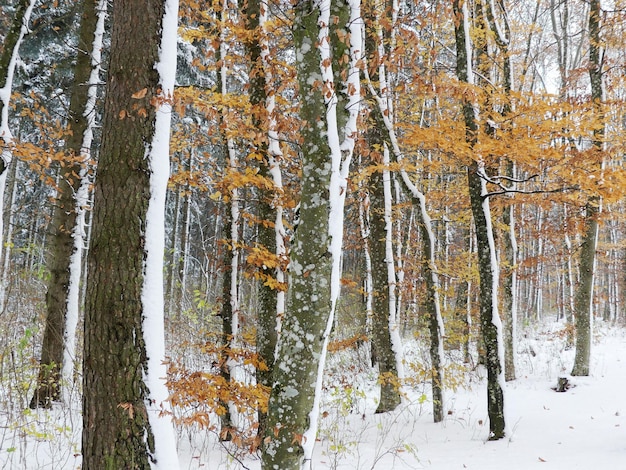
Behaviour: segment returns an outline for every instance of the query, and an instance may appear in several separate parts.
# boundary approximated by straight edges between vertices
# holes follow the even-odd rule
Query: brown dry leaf
[[[147,88],[143,88],[143,89],[138,91],[132,95],[132,98],[135,99],[141,99],[145,97],[147,93]]]
[[[134,417],[134,409],[132,403],[124,402],[126,403],[122,403],[118,404],[118,408],[122,408],[123,410],[127,411],[130,419],[132,420]]]

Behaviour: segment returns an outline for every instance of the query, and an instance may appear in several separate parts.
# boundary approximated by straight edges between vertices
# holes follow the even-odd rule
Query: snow
[[[517,351],[518,379],[508,384],[510,435],[499,441],[488,441],[485,379],[481,369],[465,371],[468,389],[447,390],[447,412],[442,423],[433,423],[428,400],[429,388],[414,388],[408,400],[393,413],[374,415],[376,396],[375,375],[365,367],[351,375],[344,366],[359,363],[358,350],[330,355],[322,403],[318,440],[311,463],[314,469],[361,469],[506,470],[557,470],[622,469],[626,460],[626,405],[622,392],[626,387],[626,330],[598,322],[592,356],[590,377],[569,377],[575,349],[566,349],[562,323],[545,324],[542,328],[524,328]],[[0,468],[53,468],[57,470],[74,470],[80,463],[80,456],[76,454],[76,445],[80,440],[79,403],[70,410],[60,407],[51,410],[25,411],[24,417],[31,425],[27,440],[19,429],[11,431],[5,420],[6,412],[0,416]],[[177,435],[181,468],[197,469],[201,468],[261,470],[259,456],[238,454],[227,444],[218,442],[214,433],[190,428],[180,428]],[[419,357],[427,346],[405,341],[405,352],[409,361]],[[573,387],[562,394],[552,390],[558,377],[568,377]]]
[[[165,357],[163,281],[164,231],[164,215],[166,190],[169,173],[169,152],[171,109],[170,102],[174,87],[176,69],[178,5],[178,0],[166,0],[163,21],[162,39],[160,47],[159,62],[155,66],[160,76],[163,102],[157,109],[154,138],[147,150],[151,168],[151,196],[146,218],[145,248],[146,254],[142,300],[144,314],[143,331],[148,359],[148,365],[144,373],[144,379],[149,391],[149,398],[146,403],[151,430],[154,434],[156,463],[151,464],[153,469],[174,470],[178,468],[173,426],[169,417],[160,415],[162,411],[168,411],[168,391],[165,385],[166,368],[163,362]]]
[[[363,385],[363,380],[354,379],[342,388],[340,377],[328,378],[321,407],[322,415],[329,413],[327,417],[321,419],[317,445],[310,464],[317,469],[422,469],[445,470],[463,469],[490,470],[527,470],[535,468],[543,470],[588,470],[592,468],[619,469],[626,463],[626,406],[620,392],[626,384],[623,362],[626,355],[626,331],[619,329],[609,331],[605,328],[594,349],[591,378],[569,377],[573,387],[561,394],[552,390],[558,377],[566,376],[573,360],[574,349],[564,349],[564,340],[552,331],[563,326],[556,323],[541,330],[527,330],[518,350],[519,379],[509,383],[507,398],[512,404],[507,419],[511,424],[511,435],[501,441],[488,441],[489,430],[486,405],[486,383],[481,370],[467,374],[472,381],[471,388],[447,392],[447,414],[442,423],[434,424],[428,403],[423,403],[418,392],[394,412],[381,415],[375,415],[375,387]],[[256,457],[247,457],[239,464],[228,464],[229,458],[226,451],[207,444],[204,451],[181,457],[181,463],[193,468],[209,465],[213,468],[245,468],[259,470],[261,465]]]

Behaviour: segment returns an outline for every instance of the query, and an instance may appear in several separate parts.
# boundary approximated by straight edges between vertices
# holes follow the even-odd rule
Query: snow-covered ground
[[[573,350],[564,348],[564,338],[548,330],[527,332],[519,344],[517,362],[519,379],[509,383],[506,389],[508,438],[497,442],[487,441],[486,391],[478,370],[469,373],[471,388],[446,393],[446,407],[449,411],[443,423],[432,424],[431,404],[420,390],[414,390],[410,399],[392,414],[376,415],[370,378],[356,371],[328,385],[322,411],[319,436],[314,455],[313,469],[424,469],[447,470],[463,469],[550,470],[626,469],[626,330],[598,328],[592,352],[592,376],[583,378],[569,377],[572,387],[562,394],[554,391],[558,377],[566,377],[573,361]],[[74,469],[81,465],[77,447],[80,421],[79,411],[58,410],[28,414],[22,421],[30,426],[19,430],[8,426],[0,409],[0,468],[17,469]],[[182,469],[261,469],[258,457],[241,455],[218,443],[212,433],[184,430],[179,432],[179,455]],[[329,365],[331,371],[340,369],[331,356]]]

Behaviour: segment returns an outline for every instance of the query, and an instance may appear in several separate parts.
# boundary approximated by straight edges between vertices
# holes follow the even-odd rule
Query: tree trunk
[[[515,287],[516,281],[517,247],[515,229],[514,204],[504,208],[502,219],[504,226],[502,231],[504,263],[505,268],[502,273],[501,279],[502,285],[503,328],[505,380],[510,381],[516,379],[515,364],[515,343],[517,304]],[[485,20],[492,32],[501,57],[503,91],[506,97],[500,113],[502,117],[506,119],[513,109],[510,100],[513,84],[511,56],[509,49],[511,36],[508,15],[504,0],[500,0],[497,5],[500,15],[496,14],[494,1],[487,1],[484,10]],[[503,163],[505,177],[514,178],[514,163],[506,159]],[[493,127],[489,126],[488,132],[495,138],[498,131]],[[497,20],[501,15],[502,21]]]
[[[254,34],[246,44],[251,63],[250,80],[250,101],[253,108],[252,116],[254,127],[261,131],[258,141],[253,143],[258,153],[264,157],[258,169],[261,176],[272,180],[274,186],[270,189],[261,189],[262,193],[259,204],[259,219],[265,222],[258,227],[258,236],[260,247],[277,256],[277,265],[273,270],[265,265],[259,267],[261,281],[258,286],[259,303],[256,340],[258,357],[262,365],[256,369],[257,382],[268,390],[272,388],[272,379],[277,338],[277,320],[284,312],[285,280],[282,265],[286,252],[283,238],[284,233],[281,197],[283,189],[280,162],[282,155],[275,130],[276,126],[274,92],[266,92],[266,87],[273,87],[271,66],[268,62],[270,46],[265,29],[268,16],[267,7],[258,0],[250,0],[243,4],[245,11],[243,16],[246,22],[246,29]],[[267,411],[258,410],[258,435],[262,440],[267,427]]]
[[[512,205],[504,209],[503,218],[504,225],[507,230],[503,237],[504,243],[504,254],[506,261],[506,271],[503,276],[502,289],[503,321],[503,335],[505,356],[504,360],[505,376],[505,381],[511,381],[516,379],[515,357],[515,342],[517,309],[516,288],[516,261],[517,255],[514,220],[514,207]]]
[[[11,253],[14,225],[14,217],[17,210],[15,206],[18,191],[17,178],[19,161],[15,160],[7,176],[8,184],[10,190],[7,192],[11,194],[11,200],[3,205],[2,210],[0,226],[4,228],[3,232],[0,236],[4,243],[4,249],[0,250],[0,265],[1,269],[0,290],[0,313],[4,313],[8,299],[7,293],[11,280]]]
[[[576,352],[571,376],[588,376],[590,371],[590,361],[593,311],[593,291],[596,249],[598,234],[598,220],[601,210],[601,201],[599,196],[591,195],[585,207],[585,227],[580,252],[580,279],[575,296],[574,312],[576,332]],[[589,73],[591,85],[591,93],[595,113],[599,122],[604,123],[604,114],[602,109],[603,93],[602,86],[601,53],[601,23],[602,13],[600,0],[591,0],[589,14],[589,36],[590,40],[589,53]],[[593,144],[598,167],[602,167],[602,155],[604,144],[604,124],[594,130],[594,137]]]
[[[4,208],[4,198],[7,175],[6,171],[11,161],[14,143],[11,131],[9,127],[9,118],[11,95],[13,91],[13,79],[19,55],[19,49],[23,38],[28,29],[27,25],[36,0],[20,0],[16,6],[16,12],[9,31],[4,38],[2,55],[0,55],[0,138],[1,142],[0,167],[0,208]],[[4,218],[0,216],[0,252],[3,252],[4,242],[2,238],[4,232]],[[0,297],[3,302],[0,306],[3,309],[6,298],[4,291]]]
[[[497,296],[498,280],[498,267],[488,198],[486,194],[486,187],[483,162],[478,160],[471,163],[468,168],[468,186],[472,212],[476,234],[480,284],[480,315],[485,364],[487,371],[487,387],[488,413],[490,424],[489,440],[498,440],[505,436],[503,357],[500,320],[498,314]],[[469,14],[466,1],[454,0],[453,7],[455,18],[455,32],[457,59],[457,75],[460,81],[473,85],[471,59],[471,48],[469,30]],[[466,139],[471,149],[476,145],[478,132],[477,111],[474,104],[465,99],[462,105],[466,132]]]
[[[360,5],[357,1],[304,0],[295,5],[294,31],[296,65],[301,103],[302,179],[300,219],[293,241],[290,260],[290,279],[286,313],[282,326],[274,371],[274,384],[269,403],[265,450],[262,459],[263,469],[297,470],[310,467],[317,433],[319,407],[325,358],[340,286],[340,262],[343,231],[343,212],[349,164],[353,151],[361,96],[358,62],[361,58]],[[346,44],[345,37],[350,37],[350,45]]]
[[[50,274],[46,296],[47,314],[37,386],[30,403],[31,408],[50,407],[52,402],[60,399],[61,390],[60,381],[66,360],[73,361],[73,345],[78,313],[78,285],[82,262],[82,249],[84,242],[84,220],[79,215],[80,211],[84,211],[87,201],[80,200],[78,196],[89,191],[85,186],[81,192],[86,176],[91,143],[91,134],[96,112],[93,108],[95,97],[95,84],[91,78],[93,67],[98,77],[99,64],[92,64],[93,53],[99,58],[104,17],[98,10],[107,4],[96,0],[84,0],[79,35],[79,42],[69,109],[69,131],[65,147],[71,158],[70,162],[60,168],[57,198],[49,228],[50,236],[47,265]],[[67,327],[68,311],[73,300],[75,305],[70,328]],[[74,283],[74,299],[69,298],[71,283]],[[75,274],[71,272],[73,257]],[[71,352],[66,351],[68,345],[72,345]],[[98,31],[99,15],[102,20]]]
[[[232,376],[233,360],[231,352],[237,342],[239,333],[239,265],[240,249],[239,245],[240,219],[240,200],[238,183],[232,179],[239,170],[238,158],[233,139],[225,135],[228,124],[225,108],[220,116],[220,129],[225,130],[221,142],[224,152],[227,156],[227,167],[224,171],[231,176],[231,182],[225,202],[226,206],[223,222],[228,231],[225,246],[223,278],[223,299],[220,314],[222,321],[222,355],[220,359],[221,375],[225,383],[229,384],[235,378]],[[224,100],[228,93],[228,84],[227,47],[226,38],[229,0],[222,0],[221,14],[222,30],[220,36],[220,45],[218,59],[221,64],[218,74],[218,88]],[[220,440],[228,440],[232,438],[236,425],[233,421],[235,412],[232,402],[220,404],[224,407],[224,414],[220,415],[221,427]]]
[[[394,269],[393,251],[388,248],[392,235],[390,180],[390,172],[384,166],[381,171],[373,172],[369,179],[370,201],[370,236],[369,243],[372,262],[372,340],[379,371],[380,399],[376,412],[380,413],[394,410],[401,402],[397,380],[398,374],[391,330],[392,319],[397,313],[391,309],[396,307],[392,299],[396,294],[395,274],[392,282],[388,271]],[[374,162],[380,165],[388,165],[388,157],[384,157],[382,153],[388,153],[387,146],[381,136],[382,126],[376,121],[369,131],[368,142],[371,149],[380,148],[378,155],[374,155]]]
[[[173,91],[176,55],[177,2],[160,0],[115,0],[113,7],[110,57],[104,107],[102,143],[94,191],[93,227],[89,255],[84,339],[82,452],[84,469],[174,469],[178,467],[173,430],[168,417],[160,417],[160,410],[167,410],[167,391],[164,384],[163,272],[164,230],[163,218],[169,163],[168,152],[171,111],[170,102]]]

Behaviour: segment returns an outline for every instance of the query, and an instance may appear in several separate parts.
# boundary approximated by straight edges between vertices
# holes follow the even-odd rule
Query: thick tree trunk
[[[328,225],[329,213],[328,199],[321,195],[327,192],[330,184],[330,168],[327,164],[330,147],[316,124],[327,111],[321,91],[307,84],[308,77],[319,76],[320,53],[315,46],[320,31],[317,24],[319,12],[315,2],[305,0],[296,5],[294,35],[296,48],[302,59],[296,64],[302,102],[301,117],[303,121],[302,136],[303,168],[300,207],[300,220],[290,251],[290,286],[287,296],[286,314],[283,320],[274,371],[274,382],[269,403],[265,450],[263,460],[263,469],[300,470],[304,457],[303,444],[313,445],[304,441],[304,435],[309,427],[309,413],[314,408],[315,388],[329,317],[330,285],[332,262],[329,251],[330,241],[328,231],[319,229]]]
[[[347,187],[347,174],[356,136],[356,120],[359,112],[360,88],[358,62],[361,58],[359,1],[304,0],[295,5],[294,34],[302,125],[302,182],[299,223],[292,245],[290,261],[290,282],[286,313],[282,325],[274,371],[274,383],[269,403],[265,450],[262,459],[263,469],[297,470],[310,467],[317,433],[319,406],[325,360],[340,284],[340,262],[343,231],[343,209]],[[350,44],[346,44],[345,37],[350,37]]]
[[[115,0],[113,7],[110,56],[104,108],[102,142],[94,193],[93,229],[89,254],[85,323],[84,327],[83,408],[83,432],[82,436],[83,468],[90,470],[111,469],[174,469],[178,467],[172,427],[167,417],[158,417],[168,393],[164,387],[163,301],[162,270],[164,233],[163,218],[168,168],[169,124],[171,110],[168,105],[173,88],[175,70],[177,2],[160,0]]]

